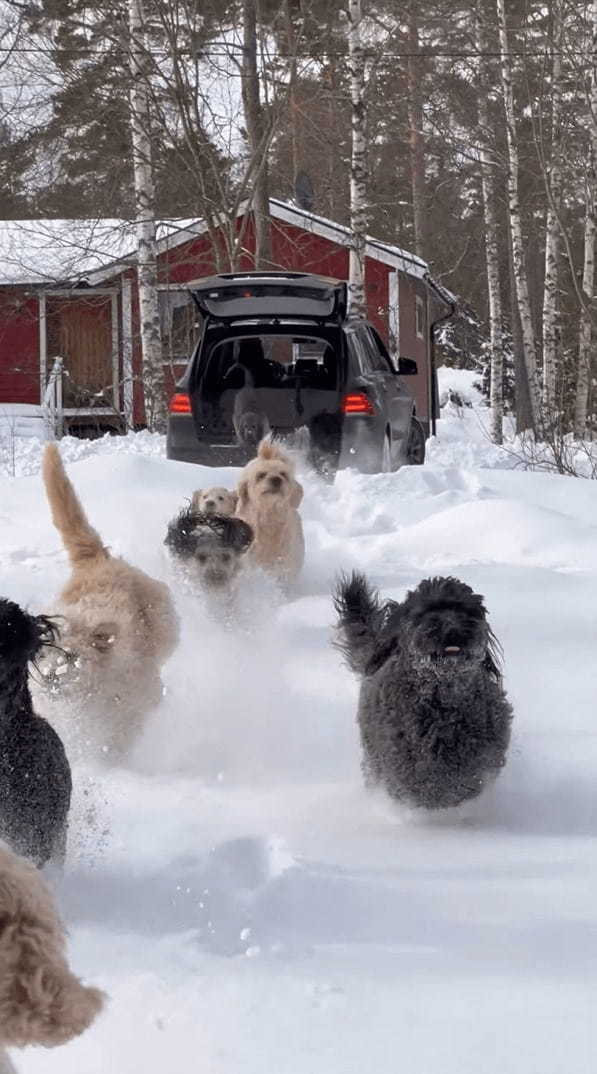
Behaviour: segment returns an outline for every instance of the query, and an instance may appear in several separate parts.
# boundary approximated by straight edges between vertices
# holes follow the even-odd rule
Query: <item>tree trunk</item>
[[[155,216],[155,196],[150,133],[150,112],[144,60],[145,52],[144,23],[142,0],[129,0],[130,60],[131,73],[130,116],[135,191],[137,244],[138,248],[138,281],[144,401],[146,423],[149,430],[164,432],[167,424],[167,406],[165,392],[157,285],[156,233]]]
[[[560,221],[562,186],[562,139],[561,122],[562,100],[562,69],[563,25],[564,20],[562,0],[552,0],[552,75],[551,98],[551,147],[549,171],[545,175],[548,205],[546,224],[545,267],[543,310],[543,379],[542,406],[544,417],[548,422],[553,420],[556,403],[556,386],[559,345],[559,282],[561,236]]]
[[[416,0],[411,0],[408,13],[408,31],[407,35],[408,47],[407,79],[408,85],[408,114],[413,217],[414,249],[416,254],[425,260],[426,248],[426,210],[425,153],[423,133],[423,98],[421,86],[421,66],[417,59],[419,51],[419,40],[417,14],[418,8]]]
[[[269,206],[269,172],[268,163],[269,141],[260,94],[260,84],[257,60],[257,21],[259,0],[243,0],[243,43],[242,94],[245,122],[247,131],[253,176],[253,193],[252,200],[255,228],[255,269],[270,267],[272,262]]]
[[[367,152],[364,93],[365,87],[365,59],[361,36],[362,13],[360,0],[348,0],[349,27],[348,32],[350,89],[351,93],[351,119],[352,139],[350,193],[350,215],[352,238],[349,263],[349,282],[350,304],[353,313],[360,316],[366,316],[365,273],[365,262],[367,219]]]
[[[508,195],[509,225],[517,303],[520,320],[524,366],[528,383],[528,391],[530,407],[530,426],[533,432],[537,431],[539,423],[539,389],[537,371],[537,359],[526,269],[524,257],[523,236],[519,200],[519,159],[512,79],[505,11],[505,0],[497,0],[501,62],[501,77],[506,126],[508,158]]]
[[[284,0],[284,13],[289,67],[288,76],[289,82],[288,93],[289,115],[291,134],[292,196],[296,198],[296,191],[297,177],[302,164],[300,148],[300,122],[297,98],[297,62],[295,37],[290,0]]]
[[[574,423],[576,436],[580,438],[587,434],[587,415],[591,375],[591,354],[597,308],[595,289],[595,262],[597,226],[597,0],[593,0],[591,11],[592,23],[592,62],[589,107],[589,141],[586,179],[584,243],[584,258],[582,288],[584,303],[581,313],[578,353],[578,368]]]
[[[478,112],[480,135],[480,158],[483,208],[485,231],[485,253],[488,295],[490,339],[490,396],[491,418],[490,431],[492,440],[499,445],[503,442],[503,335],[502,324],[503,320],[499,263],[498,224],[496,186],[496,164],[494,156],[489,148],[490,121],[488,103],[489,79],[483,56],[488,49],[485,35],[482,30],[481,15],[478,4],[476,28],[477,47],[480,57]]]

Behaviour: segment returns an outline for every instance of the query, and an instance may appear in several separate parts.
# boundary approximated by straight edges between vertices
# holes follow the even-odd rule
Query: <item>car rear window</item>
[[[242,337],[221,341],[212,347],[207,358],[203,382],[203,390],[206,395],[215,395],[229,389],[236,391],[247,386],[258,388],[319,388],[325,390],[335,390],[338,380],[338,364],[334,348],[326,340],[316,337],[268,334],[262,337],[256,336]]]

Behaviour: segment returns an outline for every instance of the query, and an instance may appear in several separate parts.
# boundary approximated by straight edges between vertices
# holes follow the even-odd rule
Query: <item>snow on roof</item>
[[[29,219],[25,220],[0,221],[0,284],[58,284],[86,280],[90,274],[114,262],[126,264],[134,263],[136,246],[135,222],[119,219]],[[158,225],[158,238],[163,239],[193,223],[182,221],[162,221]]]
[[[135,263],[136,253],[135,222],[121,219],[65,220],[39,219],[0,222],[0,285],[19,284],[70,284],[85,281],[95,285]],[[343,246],[351,245],[350,228],[273,197],[269,202],[272,218],[286,222]],[[422,278],[428,275],[428,266],[421,258],[393,245],[368,236],[366,248],[367,255],[407,274]],[[201,220],[172,220],[158,222],[158,252],[178,246],[205,232],[208,226]],[[246,203],[240,210],[240,215],[248,210]]]

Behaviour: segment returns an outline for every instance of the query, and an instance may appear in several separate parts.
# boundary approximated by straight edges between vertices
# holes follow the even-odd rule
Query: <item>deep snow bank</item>
[[[208,618],[200,603],[174,585],[182,623],[182,644],[165,669],[166,692],[127,768],[77,766],[69,859],[58,888],[76,969],[109,990],[112,1002],[96,1026],[80,1040],[56,1052],[30,1051],[18,1058],[22,1074],[160,1074],[198,1069],[213,1074],[354,1074],[372,1065],[378,1074],[427,1071],[456,1074],[592,1073],[596,1040],[591,1005],[596,982],[597,774],[593,640],[597,594],[597,486],[592,483],[502,469],[483,435],[466,437],[466,419],[452,413],[440,427],[429,465],[385,475],[340,474],[332,487],[305,474],[306,569],[297,597],[285,604],[266,584],[247,587],[244,623],[232,631]],[[514,739],[507,767],[493,788],[465,810],[428,817],[397,810],[361,788],[355,715],[357,686],[329,642],[333,616],[329,594],[337,570],[363,566],[388,596],[399,597],[427,573],[456,573],[485,595],[493,626],[504,645],[506,682],[515,707]],[[90,518],[113,549],[158,576],[171,578],[161,547],[167,521],[195,487],[216,482],[232,486],[237,474],[167,462],[159,439],[142,436],[61,445]],[[51,524],[38,473],[39,452],[29,457],[30,476],[0,479],[0,591],[38,609],[47,606],[67,575],[66,559]]]

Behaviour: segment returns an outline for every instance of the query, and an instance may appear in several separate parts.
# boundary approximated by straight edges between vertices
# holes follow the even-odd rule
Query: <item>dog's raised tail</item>
[[[377,591],[370,585],[365,575],[354,571],[351,576],[342,575],[337,583],[333,596],[334,605],[338,616],[336,646],[343,654],[350,668],[358,674],[365,674],[377,646],[384,613]]]
[[[42,474],[54,525],[59,532],[73,565],[99,558],[108,558],[109,554],[96,531],[90,526],[74,489],[66,473],[58,447],[53,443],[48,443],[45,449],[42,466]]]

